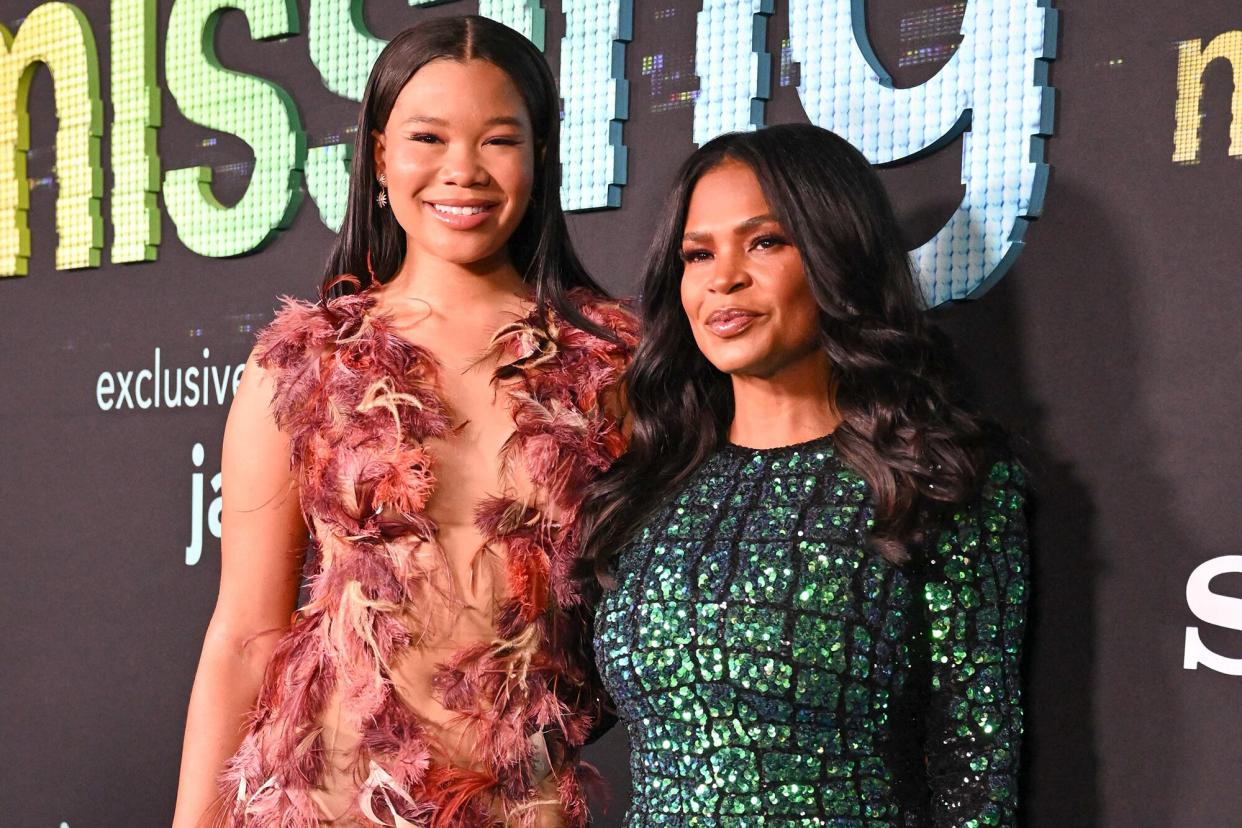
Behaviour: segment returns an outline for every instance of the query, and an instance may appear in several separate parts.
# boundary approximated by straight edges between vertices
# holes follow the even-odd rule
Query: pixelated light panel
[[[165,47],[165,70],[168,88],[186,118],[205,127],[238,136],[252,148],[255,160],[250,182],[240,201],[231,207],[224,207],[211,192],[211,169],[203,166],[168,170],[164,183],[164,201],[185,247],[203,256],[219,257],[240,255],[259,249],[291,222],[298,206],[306,155],[306,138],[296,106],[287,91],[266,80],[223,68],[216,57],[214,39],[220,13],[232,7],[245,12],[253,37],[271,40],[297,33],[299,20],[295,0],[179,0],[171,10]]]
[[[1041,213],[1048,175],[1044,143],[1053,130],[1054,92],[1048,82],[1048,67],[1056,52],[1057,13],[1049,0],[974,0],[966,4],[961,26],[962,43],[942,69],[926,83],[910,89],[896,89],[870,46],[861,1],[790,0],[790,44],[793,60],[800,63],[799,95],[810,120],[843,136],[861,150],[874,165],[894,164],[934,152],[962,135],[962,178],[966,195],[948,222],[933,239],[912,253],[929,306],[980,294],[1008,270],[1020,253],[1028,223]]]
[[[115,264],[156,260],[160,238],[160,224],[157,197],[160,187],[160,166],[157,150],[157,134],[161,117],[160,89],[156,80],[155,62],[151,58],[156,52],[156,0],[112,0],[110,34],[110,81],[113,116],[110,135],[113,185],[110,197],[109,212],[114,233],[110,257]]]
[[[103,242],[101,207],[103,180],[100,140],[103,130],[98,61],[93,33],[81,10],[67,3],[45,3],[31,11],[13,34],[0,24],[0,275],[23,275],[27,272],[30,244],[28,220],[29,190],[25,161],[29,145],[28,91],[37,64],[46,65],[52,77],[58,125],[56,136],[57,184],[56,219],[58,242],[55,257],[58,270],[99,266]]]
[[[633,0],[594,0],[588,3],[571,0],[564,4],[567,32],[561,44],[560,91],[564,108],[561,144],[562,183],[561,196],[563,209],[574,211],[621,206],[620,187],[627,182],[628,154],[622,139],[622,122],[628,118],[629,88],[625,76],[625,46],[632,38]]]
[[[1043,142],[1052,133],[1053,95],[1047,71],[1056,49],[1057,14],[1048,0],[958,0],[929,9],[910,25],[944,33],[960,18],[961,44],[913,46],[907,60],[949,59],[933,79],[913,89],[896,89],[873,52],[866,32],[863,0],[789,0],[790,33],[780,55],[782,82],[795,62],[799,66],[798,94],[811,121],[845,136],[876,165],[895,164],[937,151],[962,136],[964,198],[944,228],[914,255],[929,305],[976,295],[1001,276],[1019,255],[1026,226],[1039,213],[1048,181]],[[240,9],[257,39],[288,38],[301,32],[296,0],[174,0],[162,56],[169,91],[185,118],[210,129],[233,134],[253,147],[255,161],[246,192],[237,204],[226,208],[212,195],[210,167],[168,170],[163,179],[164,204],[186,247],[204,256],[236,256],[259,249],[292,221],[305,185],[327,227],[339,229],[347,200],[350,148],[339,139],[311,149],[290,93],[268,80],[224,69],[215,57],[214,38],[218,16],[226,8]],[[0,103],[0,274],[25,273],[29,249],[24,182],[28,132],[24,98],[33,62],[51,67],[61,125],[57,137],[59,179],[57,268],[97,266],[102,246],[99,72],[91,30],[80,10],[68,3],[48,2],[32,11],[13,38],[5,30]],[[619,207],[629,168],[622,128],[630,106],[624,54],[633,34],[634,0],[565,0],[559,83],[563,102],[562,203],[570,211]],[[149,261],[157,256],[159,160],[154,147],[161,112],[153,44],[155,0],[111,0],[114,189],[109,203],[115,233],[113,262]],[[694,108],[692,139],[700,144],[722,132],[763,127],[774,59],[764,47],[775,0],[704,0],[696,19],[694,66],[698,87],[685,101]],[[362,0],[310,0],[309,53],[326,87],[346,99],[360,100],[367,76],[384,43],[364,27]],[[1220,55],[1242,67],[1238,34],[1208,44],[1183,44],[1177,159],[1189,163],[1197,157],[1197,103],[1203,66]],[[508,25],[544,47],[546,16],[541,0],[480,0],[479,12]],[[1242,120],[1235,119],[1234,148],[1242,147]],[[412,8],[443,0],[406,0]]]
[[[774,11],[774,0],[705,0],[697,21],[695,71],[699,78],[699,93],[695,100],[693,142],[700,145],[725,132],[748,130],[764,125],[764,103],[770,96],[772,56],[765,51],[767,19]]]
[[[1185,165],[1199,164],[1200,159],[1202,111],[1206,69],[1216,60],[1224,60],[1230,65],[1233,75],[1232,118],[1231,122],[1229,156],[1236,158],[1242,157],[1242,31],[1229,31],[1216,36],[1205,47],[1201,39],[1178,42],[1178,90],[1173,162]]]

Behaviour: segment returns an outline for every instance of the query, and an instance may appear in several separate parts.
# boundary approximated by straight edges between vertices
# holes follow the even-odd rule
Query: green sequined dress
[[[703,464],[619,555],[616,589],[607,592],[597,613],[595,647],[601,675],[629,732],[634,796],[625,823],[632,828],[655,826],[1011,826],[1016,822],[1016,772],[1021,732],[1019,672],[1027,589],[1027,553],[1022,472],[1009,462],[993,465],[976,504],[962,510],[906,566],[894,566],[869,549],[864,540],[871,510],[866,484],[836,457],[831,436],[795,446],[764,451],[727,445]]]

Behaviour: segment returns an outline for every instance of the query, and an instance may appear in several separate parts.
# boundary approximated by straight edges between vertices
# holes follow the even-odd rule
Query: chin
[[[708,360],[715,368],[723,373],[731,375],[750,375],[758,373],[764,366],[769,353],[763,348],[756,348],[750,343],[736,342],[734,343],[725,343],[723,347],[718,346],[711,352],[703,352]]]
[[[749,360],[736,358],[713,358],[708,355],[708,361],[719,371],[727,375],[746,375],[752,372],[753,362]]]
[[[487,243],[451,243],[435,245],[428,250],[437,258],[449,263],[461,266],[467,266],[481,263],[493,258],[504,248],[504,244],[491,244],[490,238]]]

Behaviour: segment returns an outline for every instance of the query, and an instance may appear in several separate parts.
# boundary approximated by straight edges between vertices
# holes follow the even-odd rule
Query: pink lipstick
[[[729,338],[739,335],[749,328],[761,314],[754,311],[738,308],[723,308],[710,313],[704,325],[716,335],[723,338]]]

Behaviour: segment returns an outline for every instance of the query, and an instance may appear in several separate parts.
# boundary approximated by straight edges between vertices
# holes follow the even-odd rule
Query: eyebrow
[[[496,116],[486,121],[484,127],[503,126],[510,126],[516,128],[522,128],[526,125],[521,119],[514,116]],[[443,127],[448,126],[448,122],[442,118],[426,115],[414,115],[404,119],[403,124],[426,124]]]
[[[770,214],[762,214],[747,219],[735,226],[734,233],[738,235],[743,234],[756,227],[771,222],[778,222],[777,218]],[[695,242],[702,241],[711,236],[710,233],[688,232],[683,235],[683,241],[690,241]]]

